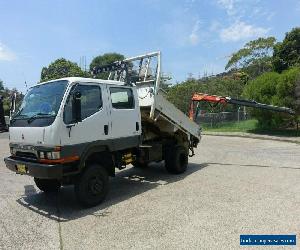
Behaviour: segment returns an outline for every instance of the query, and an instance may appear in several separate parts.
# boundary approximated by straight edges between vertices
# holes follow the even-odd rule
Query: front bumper
[[[18,173],[17,169],[17,165],[25,165],[26,171],[25,173],[20,173],[23,174],[28,175],[33,177],[47,179],[61,179],[64,175],[64,168],[67,166],[61,165],[50,165],[32,162],[25,161],[21,160],[17,160],[10,157],[5,157],[4,160],[7,168],[14,172]]]

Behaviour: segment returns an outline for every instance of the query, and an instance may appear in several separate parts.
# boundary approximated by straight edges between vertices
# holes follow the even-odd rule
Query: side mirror
[[[82,121],[81,112],[81,93],[80,91],[76,91],[73,95],[72,102],[72,115],[74,122],[80,122]]]

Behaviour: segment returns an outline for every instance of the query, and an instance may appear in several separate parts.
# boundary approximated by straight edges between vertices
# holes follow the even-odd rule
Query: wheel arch
[[[107,146],[94,146],[89,148],[83,153],[81,158],[79,168],[81,172],[88,165],[93,163],[97,163],[104,167],[109,175],[110,176],[115,176],[115,166],[112,153]]]

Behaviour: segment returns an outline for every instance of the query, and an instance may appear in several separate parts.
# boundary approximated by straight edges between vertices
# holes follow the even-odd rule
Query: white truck
[[[62,185],[73,185],[77,200],[84,206],[93,206],[102,202],[108,192],[109,184],[109,176],[115,176],[115,168],[121,169],[131,164],[136,167],[144,167],[151,162],[165,161],[165,166],[168,172],[176,174],[182,173],[187,169],[188,157],[193,155],[193,150],[201,140],[201,131],[200,127],[179,110],[165,98],[160,86],[162,80],[160,66],[161,56],[160,52],[153,52],[94,69],[95,74],[103,74],[108,76],[108,80],[72,77],[39,83],[28,91],[19,110],[11,120],[10,129],[10,156],[4,159],[7,167],[17,173],[32,176],[38,188],[45,192],[51,192],[58,191]]]

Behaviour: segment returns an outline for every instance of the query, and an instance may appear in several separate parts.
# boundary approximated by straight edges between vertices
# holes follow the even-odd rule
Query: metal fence
[[[241,108],[242,109],[239,109],[235,112],[225,112],[213,113],[203,110],[199,113],[196,119],[196,123],[206,126],[213,127],[217,127],[227,123],[245,121],[243,120],[251,119],[250,113],[246,112],[246,110]]]

